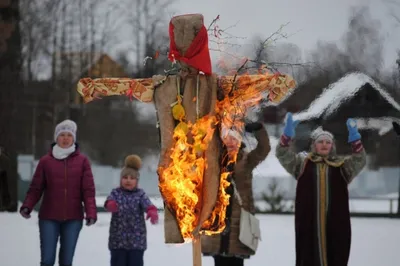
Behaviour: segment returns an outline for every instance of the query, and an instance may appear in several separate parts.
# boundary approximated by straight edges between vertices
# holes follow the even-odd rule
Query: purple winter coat
[[[86,218],[97,219],[97,212],[95,198],[95,188],[94,181],[89,161],[84,155],[80,153],[77,146],[76,151],[61,161],[52,156],[52,150],[46,155],[41,158],[38,164],[25,199],[21,208],[27,208],[31,211],[43,195],[43,197],[39,213],[39,219],[48,219],[60,221],[69,220],[82,220],[84,217],[84,208],[86,213]]]
[[[118,206],[118,211],[112,214],[109,232],[109,241],[108,245],[110,250],[115,249],[122,249],[131,250],[135,249],[142,250],[147,250],[147,233],[144,213],[153,205],[149,198],[143,190],[139,188],[132,191],[125,190],[122,188],[117,188],[112,190],[104,205],[106,205],[108,201],[115,201]]]

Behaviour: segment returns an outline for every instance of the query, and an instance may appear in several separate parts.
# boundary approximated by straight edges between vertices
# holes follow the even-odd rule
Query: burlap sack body
[[[217,97],[217,78],[215,75],[209,76],[200,75],[199,84],[198,97],[196,97],[197,77],[196,70],[186,65],[182,64],[189,75],[182,77],[181,82],[183,90],[183,103],[186,113],[186,118],[188,122],[195,123],[197,117],[202,117],[209,114],[214,116]],[[164,167],[168,166],[171,161],[169,156],[171,148],[173,147],[172,138],[175,125],[172,115],[171,104],[176,101],[177,89],[177,79],[181,76],[169,76],[165,82],[159,87],[155,91],[154,99],[160,125],[161,147],[159,166]],[[199,220],[199,227],[208,218],[214,207],[217,198],[219,183],[220,172],[219,159],[220,148],[218,140],[218,130],[215,130],[214,135],[205,154],[207,165],[203,180],[203,193],[201,196],[201,210]],[[197,34],[198,29],[203,26],[203,17],[200,15],[186,15],[175,17],[171,20],[174,25],[175,42],[180,53],[184,54]],[[174,210],[169,210],[166,205],[164,221],[165,243],[182,243],[183,239],[174,216]],[[196,107],[196,102],[193,100],[199,101],[199,114],[197,114]]]
[[[155,90],[154,99],[160,125],[161,145],[159,167],[166,167],[171,163],[170,152],[174,145],[172,136],[175,124],[172,114],[171,106],[176,100],[177,87],[176,82],[177,76],[169,76],[165,83]],[[218,140],[218,130],[216,130],[207,150],[206,149],[205,155],[207,162],[207,166],[203,180],[201,211],[199,219],[200,226],[209,216],[214,207],[217,198],[220,172],[219,161],[220,146]],[[200,76],[198,102],[199,100],[199,117],[209,114],[214,116],[215,112],[214,109],[216,101],[216,95],[217,85],[215,76]],[[196,95],[196,76],[186,77],[183,95],[183,105],[185,109],[188,122],[194,123],[197,119],[196,104],[192,101]],[[181,235],[172,210],[169,210],[166,205],[165,212],[164,223],[165,243],[182,243],[183,239]]]

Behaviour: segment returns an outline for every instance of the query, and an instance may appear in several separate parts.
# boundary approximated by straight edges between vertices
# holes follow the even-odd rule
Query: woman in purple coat
[[[41,266],[53,266],[55,262],[58,239],[60,238],[59,266],[68,266],[72,265],[74,255],[76,246],[82,226],[85,211],[86,215],[85,219],[88,226],[94,224],[97,219],[97,215],[95,199],[95,188],[94,181],[89,161],[84,155],[79,152],[78,146],[75,142],[76,138],[77,125],[72,120],[65,120],[56,126],[54,138],[56,143],[53,144],[49,153],[41,158],[38,164],[24,202],[20,209],[21,215],[26,219],[30,218],[30,214],[34,207],[43,195],[39,215],[39,225],[41,256]]]
[[[145,211],[147,215],[146,219],[150,219],[151,224],[156,224],[158,220],[157,208],[152,203],[144,191],[138,187],[138,182],[140,174],[139,170],[141,166],[141,159],[136,155],[130,155],[125,160],[125,166],[121,172],[121,176],[120,187],[112,190],[104,205],[107,211],[112,212],[112,216],[109,233],[109,241],[108,245],[111,253],[111,266],[143,266],[143,260],[144,252],[147,248],[147,238],[146,225],[144,215]]]

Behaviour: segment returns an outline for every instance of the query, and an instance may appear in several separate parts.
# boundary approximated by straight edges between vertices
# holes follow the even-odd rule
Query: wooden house
[[[270,116],[276,114],[276,118],[271,120],[263,120],[267,123],[282,123],[287,110],[294,113],[294,118],[302,121],[297,128],[296,133],[296,147],[299,151],[308,149],[311,141],[310,138],[311,132],[320,126],[325,130],[332,132],[335,136],[338,153],[343,154],[350,152],[350,148],[347,142],[348,133],[346,125],[346,120],[351,117],[356,119],[363,138],[364,145],[368,153],[372,157],[370,167],[375,168],[382,166],[392,166],[400,164],[400,139],[393,133],[391,121],[400,119],[400,105],[383,87],[367,75],[360,73],[352,73],[345,76],[338,81],[323,89],[319,95],[314,95],[318,93],[315,89],[307,93],[296,91],[291,95],[279,106],[264,112],[270,112]],[[269,117],[264,114],[264,119]],[[311,97],[315,99],[310,102]]]

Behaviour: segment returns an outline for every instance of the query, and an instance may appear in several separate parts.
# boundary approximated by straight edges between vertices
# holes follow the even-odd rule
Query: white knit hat
[[[58,124],[55,129],[54,137],[54,141],[57,141],[58,136],[62,133],[67,133],[65,132],[72,134],[74,139],[74,143],[76,140],[76,136],[77,126],[75,122],[67,119]]]
[[[334,138],[333,134],[327,131],[325,131],[320,127],[313,132],[311,138],[312,136],[313,141],[316,142],[320,140],[328,140],[333,141],[334,139]]]

